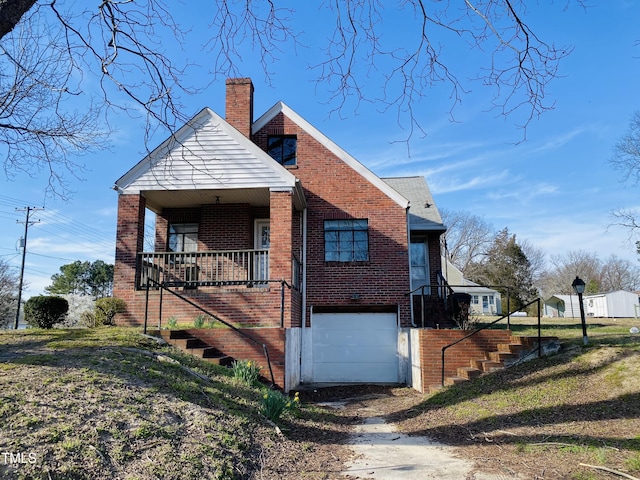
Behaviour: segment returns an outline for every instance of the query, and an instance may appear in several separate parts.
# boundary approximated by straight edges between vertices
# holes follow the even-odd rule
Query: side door
[[[254,258],[254,280],[269,280],[269,252],[268,252],[270,245],[270,223],[269,219],[257,219],[255,222],[255,228],[254,247],[256,251]]]

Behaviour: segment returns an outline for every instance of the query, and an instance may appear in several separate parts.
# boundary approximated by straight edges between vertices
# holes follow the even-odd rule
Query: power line
[[[74,259],[65,258],[61,257],[53,256],[42,254],[37,253],[33,252],[30,252],[31,255],[36,256],[53,259],[59,260],[66,261],[74,262],[76,260]]]

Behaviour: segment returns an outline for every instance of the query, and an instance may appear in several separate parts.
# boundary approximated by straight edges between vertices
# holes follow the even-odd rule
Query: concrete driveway
[[[338,402],[328,402],[321,404],[334,408],[343,408],[349,403],[358,402],[363,406],[356,411],[364,421],[355,427],[350,444],[354,451],[355,455],[352,461],[348,463],[342,475],[350,479],[417,480],[433,479],[442,480],[513,480],[519,477],[478,472],[473,462],[455,456],[455,448],[437,443],[426,437],[410,436],[398,431],[395,425],[386,422],[379,412],[366,405],[367,396]]]

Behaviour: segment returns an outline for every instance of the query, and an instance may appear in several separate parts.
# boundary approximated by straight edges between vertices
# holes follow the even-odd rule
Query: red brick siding
[[[410,312],[409,299],[404,295],[409,289],[407,230],[405,210],[282,114],[279,114],[252,138],[261,148],[266,149],[267,137],[272,134],[295,134],[297,138],[297,166],[290,171],[301,179],[308,204],[308,247],[307,302],[309,306],[320,306],[367,307],[385,305],[400,305],[400,322],[407,326],[410,322]],[[369,261],[348,263],[324,262],[324,219],[365,218],[369,220]],[[353,295],[360,295],[358,300],[352,300]]]
[[[225,120],[248,138],[250,137],[253,120],[253,97],[254,89],[251,80],[247,78],[238,78],[234,79],[227,79],[226,84],[226,116]]]
[[[255,339],[260,345],[257,345],[233,330],[226,328],[214,328],[212,329],[189,329],[189,333],[236,360],[249,360],[262,366],[262,376],[270,381],[270,375],[263,349],[261,345],[266,344],[271,365],[276,383],[279,387],[284,388],[285,374],[285,328],[246,328],[240,330]]]
[[[272,284],[271,288],[223,287],[202,287],[192,290],[176,289],[177,292],[221,319],[236,326],[280,326],[282,297],[280,284]],[[191,322],[203,312],[180,299],[165,290],[163,294],[162,309],[162,322],[165,326],[170,317],[174,317],[180,322]],[[143,325],[146,299],[146,291],[125,291],[125,296],[119,295],[127,301],[127,311],[117,316],[116,320],[119,325]],[[291,312],[292,308],[300,307],[300,292],[290,290],[285,287],[285,327],[293,319],[299,322],[300,315]],[[157,328],[160,314],[160,293],[155,290],[149,292],[148,319],[148,328]]]
[[[249,249],[254,247],[254,220],[258,218],[269,218],[269,207],[251,207],[247,205],[223,204],[189,208],[166,209],[156,217],[156,251],[167,251],[168,223],[199,223],[199,250],[238,249]],[[145,292],[135,290],[134,286],[136,263],[136,253],[143,251],[145,202],[144,197],[136,195],[121,195],[119,199],[118,230],[114,284],[114,294],[127,302],[127,311],[117,316],[117,322],[122,325],[143,325],[146,305]],[[199,305],[226,321],[239,325],[264,325],[279,326],[281,322],[281,285],[272,283],[269,289],[238,287],[201,287],[196,290],[177,290]],[[165,292],[162,306],[164,319],[174,316],[181,321],[192,321],[201,311]],[[285,325],[300,325],[300,293],[285,287]],[[284,215],[274,215],[285,224],[278,229],[288,231],[288,250],[280,257],[288,259],[290,272],[291,256],[292,213],[290,194],[283,194],[288,200],[289,207]],[[148,311],[151,324],[157,324],[159,308],[159,293],[155,290],[150,293]],[[291,284],[291,272],[285,279]],[[286,215],[290,223],[286,226]]]
[[[142,195],[118,195],[118,210],[114,275],[114,282],[113,295],[130,303],[135,294],[133,287],[135,282],[137,253],[143,249],[144,235],[144,225],[146,202]]]
[[[436,385],[441,383],[442,354],[442,348],[452,343],[470,333],[469,331],[459,330],[448,330],[420,329],[420,363],[422,370],[422,387],[427,392],[429,385]],[[498,343],[509,343],[511,334],[510,330],[484,330],[472,337],[446,350],[445,355],[445,377],[455,375],[458,367],[470,367],[470,360],[485,358],[485,352],[496,351]]]
[[[269,218],[269,207],[253,207],[243,204],[215,204],[191,208],[164,209],[156,218],[156,251],[168,251],[168,227],[170,223],[199,223],[198,240],[198,247],[199,251],[216,250],[254,249],[254,219]]]
[[[271,192],[270,229],[270,251],[269,266],[271,279],[284,279],[290,283],[292,276],[292,227],[293,215],[292,194],[289,192]]]

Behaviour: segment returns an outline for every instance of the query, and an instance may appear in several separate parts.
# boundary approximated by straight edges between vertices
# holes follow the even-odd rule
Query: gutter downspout
[[[302,242],[302,280],[301,291],[302,295],[301,304],[302,311],[301,318],[300,355],[300,383],[302,380],[303,364],[303,348],[306,331],[306,325],[307,289],[307,216],[308,210],[305,206],[303,210],[302,225],[302,233],[303,237]]]
[[[407,239],[408,267],[409,274],[410,290],[411,290],[412,267],[411,266],[411,244],[410,221],[409,210],[411,205],[410,206],[410,201],[406,209]],[[412,295],[409,295],[410,309],[410,320],[412,327],[417,328],[417,326],[414,321],[414,312],[413,299]],[[398,321],[400,324],[400,316],[398,316]]]

